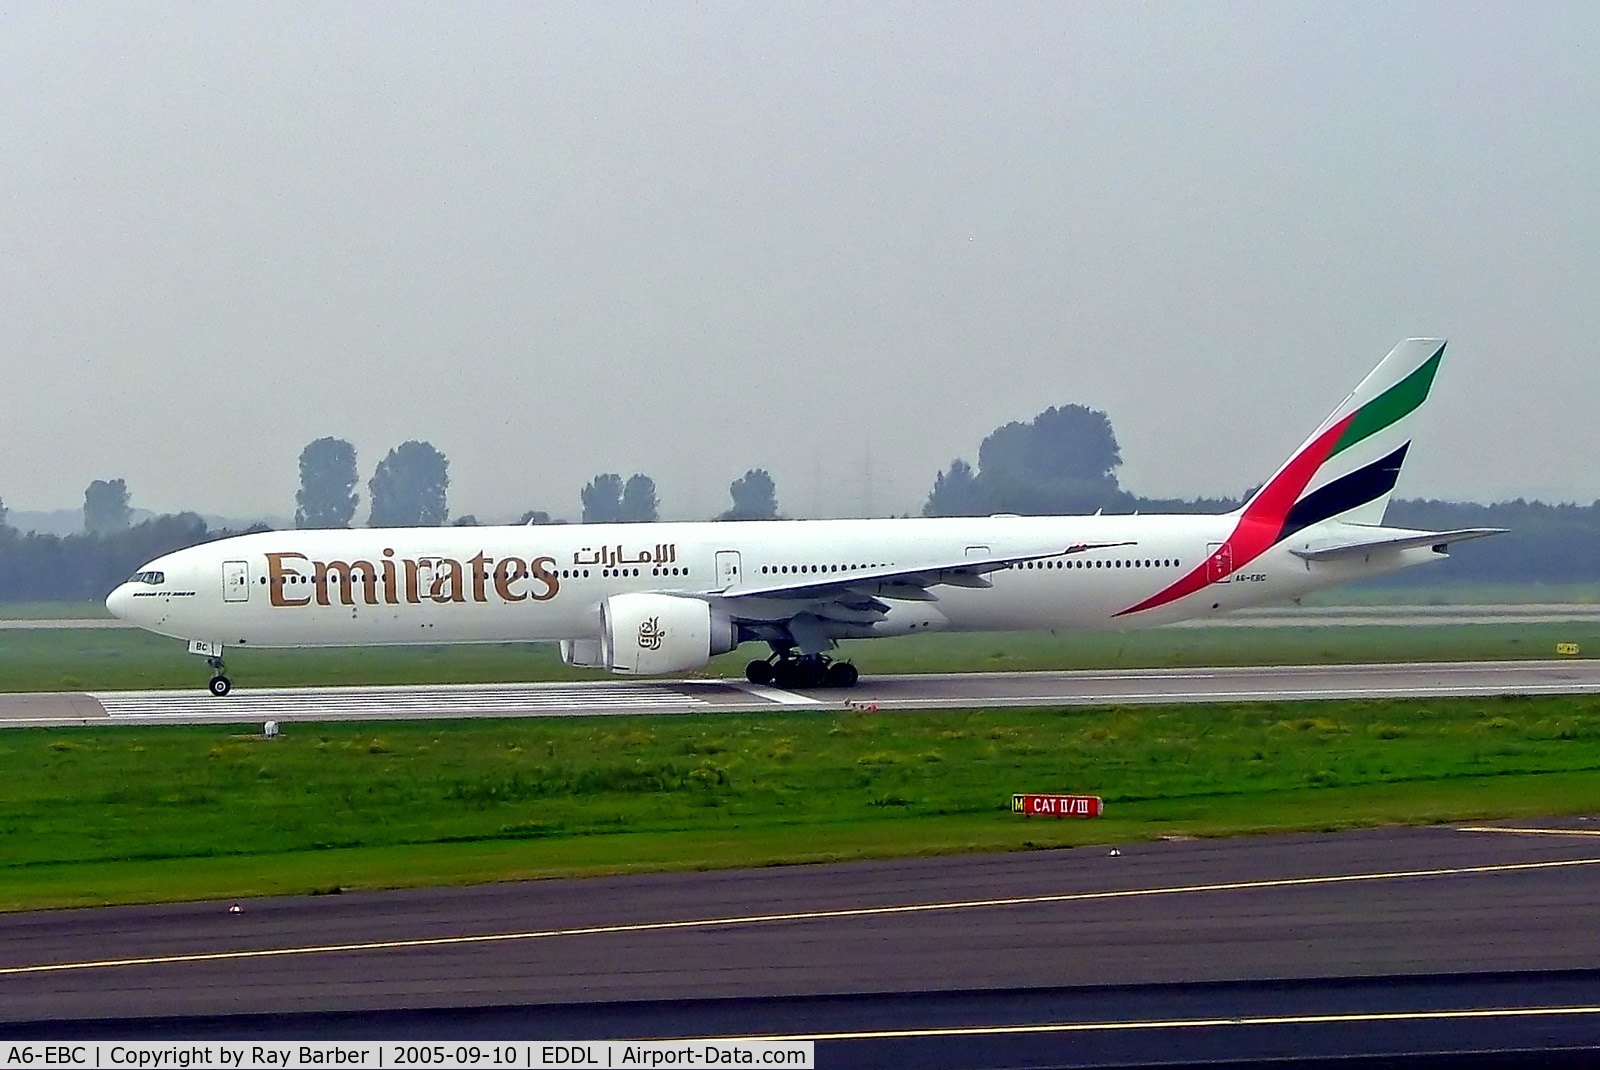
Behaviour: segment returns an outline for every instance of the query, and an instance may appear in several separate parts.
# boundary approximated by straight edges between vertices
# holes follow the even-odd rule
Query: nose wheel
[[[207,664],[213,669],[213,675],[208,684],[208,690],[214,697],[224,697],[230,693],[232,686],[231,682],[225,673],[225,667],[223,661],[220,657],[207,658]]]

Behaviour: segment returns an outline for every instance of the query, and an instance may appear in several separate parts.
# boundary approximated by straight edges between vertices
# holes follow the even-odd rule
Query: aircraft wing
[[[1066,556],[1091,550],[1134,544],[1130,542],[1079,544],[1060,549],[1047,549],[1026,553],[922,562],[907,566],[893,566],[850,572],[809,574],[766,584],[707,593],[731,601],[757,598],[810,599],[848,592],[870,592],[884,597],[917,600],[937,600],[927,588],[942,585],[982,588],[992,587],[985,574],[1020,563]]]
[[[1326,545],[1312,545],[1302,548],[1290,548],[1291,553],[1308,561],[1325,561],[1382,550],[1400,550],[1427,546],[1434,548],[1436,552],[1445,553],[1449,544],[1505,533],[1509,529],[1497,528],[1474,528],[1437,532],[1426,532],[1397,529],[1372,528],[1368,531],[1351,533],[1347,528]]]
[[[791,631],[806,632],[806,620],[866,626],[885,619],[891,607],[885,600],[933,602],[939,598],[931,589],[942,585],[983,589],[993,586],[986,574],[1023,562],[1050,559],[1133,542],[1083,544],[992,556],[935,560],[849,572],[805,574],[787,577],[764,577],[772,582],[699,593],[738,622],[788,624]]]

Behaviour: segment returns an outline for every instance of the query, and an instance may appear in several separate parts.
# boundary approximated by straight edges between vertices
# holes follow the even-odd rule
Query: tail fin
[[[1441,339],[1409,339],[1397,345],[1240,511],[1245,519],[1277,526],[1276,542],[1309,525],[1334,518],[1354,523],[1380,525],[1410,443],[1412,419],[1427,397],[1447,344]]]
[[[1436,339],[1409,339],[1397,345],[1291,457],[1234,515],[1239,518],[1231,535],[1207,559],[1161,591],[1115,615],[1123,616],[1165,605],[1227,576],[1301,529],[1334,518],[1353,523],[1380,525],[1410,443],[1411,418],[1426,400],[1447,343]],[[1458,537],[1474,537],[1476,532],[1443,533]]]

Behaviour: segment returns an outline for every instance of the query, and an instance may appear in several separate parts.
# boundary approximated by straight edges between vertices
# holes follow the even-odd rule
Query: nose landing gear
[[[207,657],[207,665],[213,669],[213,675],[208,685],[208,689],[212,695],[220,698],[229,694],[232,686],[230,679],[225,674],[225,667],[221,656]]]
[[[769,659],[751,661],[746,667],[746,677],[749,682],[759,685],[770,685],[784,689],[807,688],[851,688],[859,679],[859,671],[849,662],[836,661],[824,655],[795,655],[786,652]]]
[[[226,674],[223,658],[224,646],[219,642],[191,639],[188,643],[188,653],[205,657],[206,663],[212,670],[212,676],[208,685],[209,693],[219,698],[228,695],[233,685]]]

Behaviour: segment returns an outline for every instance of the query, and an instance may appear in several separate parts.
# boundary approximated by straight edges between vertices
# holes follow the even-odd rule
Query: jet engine
[[[560,640],[560,654],[565,665],[588,668],[605,668],[609,666],[602,660],[601,640],[597,639],[584,639],[572,640]]]
[[[649,675],[677,672],[703,667],[712,656],[730,651],[738,645],[738,628],[726,615],[712,610],[708,602],[679,596],[641,593],[610,596],[602,605],[602,632],[599,644],[600,663],[614,672],[631,675]]]

